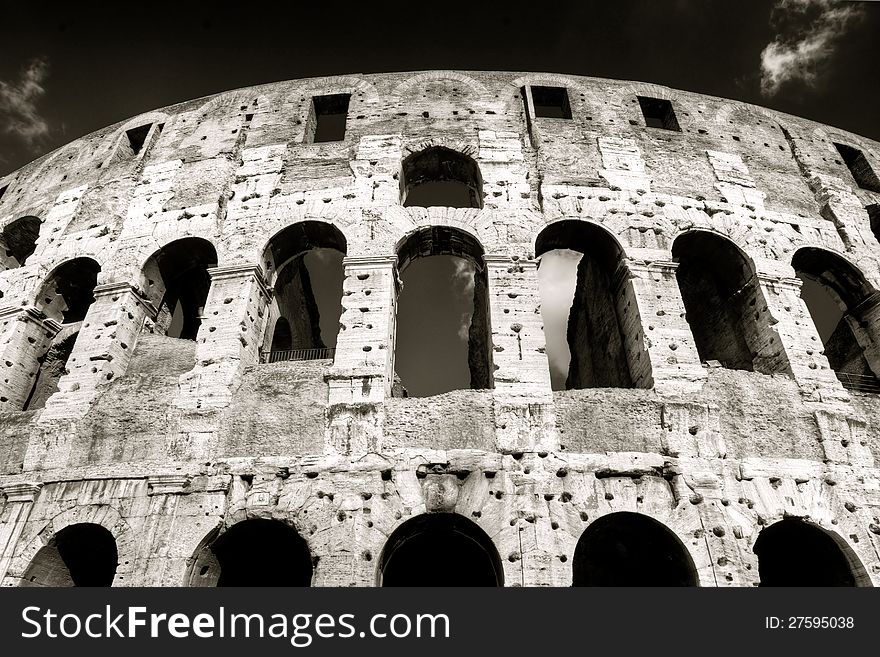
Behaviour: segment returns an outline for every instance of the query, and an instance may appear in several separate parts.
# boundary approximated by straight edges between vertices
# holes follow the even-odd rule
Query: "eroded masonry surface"
[[[147,113],[84,137],[0,179],[0,427],[0,577],[3,585],[342,585],[468,584],[509,586],[659,584],[713,586],[880,584],[880,242],[880,145],[857,135],[759,107],[640,83],[548,74],[434,71],[297,80],[228,92]],[[469,384],[428,396],[409,394],[394,365],[405,271],[439,254],[472,271],[464,358]],[[580,254],[566,337],[571,356],[564,385],[551,385],[537,267],[561,248]],[[342,281],[336,303],[325,303],[325,270]]]

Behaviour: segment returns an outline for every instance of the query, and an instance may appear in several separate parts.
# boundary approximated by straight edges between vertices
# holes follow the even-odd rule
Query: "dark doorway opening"
[[[112,534],[100,524],[82,523],[68,526],[59,531],[36,555],[27,570],[23,578],[22,586],[58,587],[81,586],[98,587],[111,585],[114,579],[118,564],[117,546]]]

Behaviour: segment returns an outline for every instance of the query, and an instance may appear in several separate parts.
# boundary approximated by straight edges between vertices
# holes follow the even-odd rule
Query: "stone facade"
[[[747,104],[639,83],[550,74],[432,71],[298,80],[232,91],[150,112],[76,140],[0,179],[0,225],[35,216],[41,222],[34,250],[22,263],[7,253],[0,276],[0,352],[0,580],[4,586],[56,583],[58,532],[85,523],[106,529],[119,554],[112,585],[168,586],[216,584],[219,568],[209,546],[247,519],[274,519],[293,527],[309,548],[313,586],[371,586],[381,582],[385,544],[405,523],[426,514],[456,514],[477,527],[497,551],[499,578],[507,586],[568,586],[577,578],[576,546],[594,522],[617,512],[640,513],[673,532],[701,586],[752,586],[760,583],[755,541],[783,518],[798,518],[834,541],[859,585],[880,585],[880,396],[845,388],[833,371],[800,291],[795,253],[828,254],[861,273],[856,300],[843,299],[868,367],[880,365],[876,290],[880,285],[880,247],[870,225],[880,194],[857,184],[834,144],[856,148],[872,171],[880,171],[880,144],[841,130]],[[479,245],[485,279],[491,387],[420,398],[392,396],[400,244],[430,226],[456,231]],[[588,227],[615,246],[616,269],[608,280],[620,325],[619,352],[632,373],[627,386],[551,391],[538,288],[536,246],[543,231],[560,223]],[[344,290],[336,354],[324,360],[262,363],[280,313],[274,279],[286,260],[325,233],[344,237]],[[676,238],[698,232],[733,243],[751,268],[735,303],[751,368],[733,369],[702,361],[677,277]],[[439,147],[460,154],[478,165],[482,198],[477,208],[403,206],[401,165],[408,156]],[[168,272],[185,260],[168,246],[184,238],[200,238],[216,252],[201,261],[211,279],[195,341],[163,335],[162,303],[173,283]],[[74,292],[64,292],[64,264],[87,257],[101,266],[85,317],[71,318]],[[314,96],[350,95],[344,140],[316,142]],[[533,97],[535,87],[566,89],[565,117],[545,117]],[[661,127],[644,114],[639,97],[669,102],[680,130]],[[273,238],[306,221],[312,226],[283,249]],[[70,342],[72,318],[81,323],[65,368],[57,360]],[[42,403],[27,401],[41,369],[57,388],[38,381]]]

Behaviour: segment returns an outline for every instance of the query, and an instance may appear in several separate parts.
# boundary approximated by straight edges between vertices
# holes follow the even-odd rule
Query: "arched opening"
[[[703,362],[716,361],[724,368],[772,373],[773,368],[758,357],[760,345],[767,342],[768,336],[761,335],[772,329],[758,321],[754,312],[766,304],[757,302],[762,296],[752,264],[742,251],[728,239],[706,231],[693,231],[679,236],[673,243],[672,254],[678,265],[676,275],[690,328],[700,357]]]
[[[341,303],[344,274],[343,259],[347,250],[346,239],[339,229],[331,224],[317,221],[305,221],[286,227],[271,239],[264,254],[267,274],[275,291],[270,312],[271,342],[267,339],[269,351],[263,356],[270,361],[285,360],[304,360],[332,358],[335,350],[342,307]]]
[[[157,316],[155,320],[156,332],[175,338],[195,340],[197,335],[211,283],[208,269],[216,266],[218,261],[215,247],[205,239],[192,237],[176,240],[164,246],[151,256],[143,268],[150,298],[159,299]]]
[[[58,390],[58,382],[66,371],[67,363],[74,349],[82,321],[94,300],[94,291],[101,266],[91,258],[82,257],[67,261],[55,269],[47,278],[35,300],[35,306],[48,317],[61,323],[61,328],[47,349],[37,358],[40,365],[22,410],[36,410],[44,407],[46,400]]]
[[[785,518],[760,531],[753,549],[758,558],[760,586],[871,586],[870,578],[854,553],[841,539],[818,527],[797,518]]]
[[[190,569],[188,578],[190,586],[271,586],[275,587],[290,586],[307,587],[311,585],[313,570],[312,558],[306,541],[289,525],[279,520],[263,519],[248,519],[232,526],[218,537],[200,549]]]
[[[488,284],[482,246],[474,237],[460,230],[444,226],[433,226],[417,230],[404,239],[397,250],[402,286],[398,299],[397,326],[395,348],[395,368],[409,397],[424,397],[461,389],[487,389],[492,387],[491,364],[491,330],[489,325]]]
[[[11,269],[25,265],[26,261],[34,252],[36,248],[36,242],[39,236],[41,222],[37,217],[25,216],[11,222],[4,227],[0,236],[0,270]]]
[[[573,586],[698,586],[699,582],[694,564],[685,547],[676,535],[661,523],[645,515],[629,512],[618,512],[603,516],[589,525],[577,543],[573,561]]]
[[[482,187],[482,179],[478,164],[469,156],[451,149],[439,146],[432,146],[409,156],[402,162],[401,187],[401,203],[406,207],[421,207],[440,206],[462,208],[481,208],[483,196]]]
[[[824,352],[832,368],[846,387],[878,391],[876,372],[863,345],[872,344],[868,326],[862,322],[863,313],[877,304],[876,292],[857,268],[836,254],[817,248],[802,248],[793,255],[792,264],[798,277],[803,281],[801,296],[809,311],[824,346]]]
[[[869,216],[869,221],[871,230],[876,240],[880,243],[880,204],[867,205],[866,210]]]
[[[626,334],[624,326],[640,326],[640,322],[630,319],[629,314],[638,312],[620,245],[604,229],[584,222],[567,220],[554,223],[543,230],[537,238],[535,252],[540,261],[538,274],[548,358],[551,370],[551,384],[554,390],[606,387],[627,388],[653,386],[650,362],[641,345],[639,333]]]
[[[407,521],[391,534],[384,548],[379,563],[380,586],[503,586],[503,569],[497,550],[488,535],[472,521],[456,513],[433,513],[418,516]]]
[[[57,532],[47,544],[40,548],[23,576],[21,586],[32,587],[110,586],[115,576],[118,564],[118,558],[116,541],[110,531],[100,525],[91,523],[81,523],[68,526]]]

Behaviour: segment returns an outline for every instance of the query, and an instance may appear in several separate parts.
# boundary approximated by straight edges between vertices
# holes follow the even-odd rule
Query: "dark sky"
[[[858,3],[860,15],[835,32],[835,25],[824,31],[835,37],[822,46],[812,86],[796,79],[769,97],[761,95],[760,72],[761,51],[781,32],[785,44],[816,22],[816,11],[770,17],[774,2],[767,0],[585,0],[568,3],[503,2],[487,3],[451,1],[422,3],[234,2],[51,2],[5,2],[0,30],[0,129],[0,176],[79,136],[147,110],[238,87],[308,76],[441,68],[546,71],[648,81],[683,89],[758,103],[880,138],[877,110],[880,105],[880,70],[876,37],[880,32],[880,2]],[[19,107],[11,109],[9,94],[29,65],[42,92],[29,94],[24,125]],[[822,8],[829,0],[811,0]],[[792,6],[808,0],[785,0]]]

